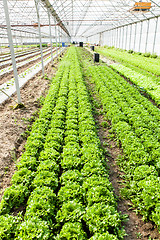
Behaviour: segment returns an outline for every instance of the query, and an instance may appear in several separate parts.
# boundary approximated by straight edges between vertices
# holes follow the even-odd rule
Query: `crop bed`
[[[160,214],[159,210],[160,190],[160,167],[159,163],[160,159],[160,134],[159,130],[160,118],[160,110],[139,93],[139,91],[132,86],[122,77],[104,64],[98,66],[92,65],[89,60],[87,63],[87,75],[91,82],[94,83],[99,94],[103,107],[106,118],[112,123],[112,131],[116,136],[116,137],[119,142],[119,146],[123,149],[124,157],[118,159],[119,167],[124,171],[125,175],[126,187],[122,191],[123,195],[131,200],[133,205],[136,209],[136,211],[142,214],[144,219],[153,221],[157,225],[160,231]],[[86,61],[84,66],[86,66]]]
[[[27,54],[27,59],[26,57],[22,57],[20,60],[19,62],[18,60],[17,66],[18,74],[23,72],[25,70],[32,66],[36,63],[40,62],[41,60],[41,58],[40,53],[34,53],[34,57],[33,55],[29,56]],[[13,78],[13,69],[12,64],[11,66],[5,67],[0,70],[0,84],[2,84],[6,82],[12,78]],[[50,49],[45,49],[43,55],[43,56],[45,60],[49,55],[50,57]],[[52,50],[55,51],[55,50],[56,49]]]
[[[21,52],[23,53],[16,55],[15,53],[15,58],[17,63],[28,58],[28,59],[35,56],[40,54],[40,50],[39,49],[35,49],[35,50],[25,52]],[[1,69],[8,66],[12,64],[12,62],[11,57],[5,57],[7,58],[2,58],[4,59],[0,60],[0,69]],[[43,52],[44,52],[48,49],[44,49]]]
[[[18,48],[14,47],[14,50],[17,55],[25,51],[28,51],[30,49],[34,49],[36,45],[32,46],[24,46],[20,48]],[[0,59],[1,58],[3,58],[7,56],[10,56],[10,48],[8,47],[1,47]]]
[[[4,193],[0,206],[0,226],[2,230],[0,234],[1,239],[75,239],[112,239],[110,240],[122,239],[125,233],[121,226],[122,219],[124,218],[116,209],[117,205],[112,186],[109,180],[109,177],[104,156],[97,133],[94,119],[92,113],[92,106],[89,99],[89,95],[83,80],[82,72],[76,48],[70,48],[66,56],[63,60],[53,81],[43,107],[40,112],[39,117],[33,125],[31,133],[27,140],[25,147],[25,151],[20,161],[17,166],[18,170],[11,179],[12,184]]]
[[[160,59],[157,59],[147,58],[137,54],[130,54],[124,51],[121,51],[116,49],[108,48],[103,48],[101,47],[96,49],[98,52],[104,56],[108,57],[115,60],[119,62],[121,62],[121,64],[111,64],[110,67],[111,67],[116,71],[133,83],[137,86],[141,92],[147,93],[148,97],[149,97],[154,100],[157,105],[159,105],[160,103],[160,73],[159,69]]]
[[[133,66],[134,66],[158,76],[160,76],[160,70],[158,67],[160,63],[160,59],[158,57],[157,59],[147,58],[137,54],[132,54],[128,53],[125,51],[112,48],[96,47],[96,51],[97,51],[101,54],[106,56],[111,57],[111,58],[123,63],[127,63]]]

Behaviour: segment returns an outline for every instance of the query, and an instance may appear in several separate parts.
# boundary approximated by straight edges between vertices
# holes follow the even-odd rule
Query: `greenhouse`
[[[160,240],[160,0],[50,0],[0,0],[0,7],[0,185],[0,240],[134,240],[138,239],[147,240]]]

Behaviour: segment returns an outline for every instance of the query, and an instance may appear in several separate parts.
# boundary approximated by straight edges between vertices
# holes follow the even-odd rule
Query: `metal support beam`
[[[114,47],[116,47],[116,29],[112,29],[114,30]]]
[[[119,28],[119,48],[121,48],[121,28]]]
[[[137,32],[137,23],[135,24],[135,28],[134,41],[134,45],[133,50],[135,51],[136,38]]]
[[[13,68],[14,74],[15,84],[17,95],[18,100],[18,104],[22,103],[21,100],[20,91],[18,78],[18,74],[16,64],[14,49],[12,36],[10,22],[9,13],[8,9],[7,0],[3,0],[4,9],[6,21],[7,27],[8,38],[10,50],[11,52],[11,56]]]
[[[60,27],[58,27],[58,33],[59,41],[58,39],[59,45],[59,54],[60,52]]]
[[[124,40],[124,27],[122,27],[122,48],[123,50]]]
[[[133,24],[142,22],[157,18],[158,17],[160,17],[159,13],[157,16],[153,16],[146,19],[145,17],[145,19],[141,19],[137,21],[131,23],[123,24],[124,25],[114,27],[103,31],[101,31],[103,34],[103,32],[107,32],[113,29],[115,29],[125,26],[129,26]],[[93,36],[100,33],[100,32],[95,33],[87,36],[89,37]]]
[[[39,35],[40,47],[41,57],[42,71],[43,77],[45,75],[44,70],[43,54],[42,46],[41,35],[40,23],[39,8],[39,0],[35,0],[36,11],[37,13],[38,27]]]
[[[111,30],[112,38],[111,42],[111,46],[113,46],[114,38],[114,32],[115,31]]]
[[[101,47],[102,41],[102,33],[100,33],[99,36],[99,44]],[[108,41],[108,38],[107,39]]]
[[[50,14],[49,10],[48,9],[48,13],[49,27],[50,38],[51,52],[51,61],[53,65],[53,48],[52,50],[53,46],[52,41],[51,31],[51,27]]]
[[[149,25],[150,21],[148,20],[147,30],[146,37],[145,49],[145,53],[147,51],[148,39],[149,29]]]
[[[129,46],[129,51],[131,48],[131,42],[132,30],[132,25],[129,26],[131,26],[130,29],[130,33]]]
[[[152,53],[154,53],[155,49],[155,45],[157,33],[158,22],[158,18],[156,18],[156,22],[155,31],[154,37],[153,46]]]
[[[116,42],[116,48],[118,48],[118,29],[117,27],[117,31]]]
[[[143,26],[143,22],[141,22],[140,35],[139,46],[139,50],[138,50],[140,53],[141,46],[142,34]]]
[[[58,52],[57,39],[57,32],[56,19],[54,17],[55,29],[55,33],[56,47],[56,53],[58,59]]]
[[[128,26],[126,26],[126,36],[125,45],[125,49],[127,49],[127,45],[128,33]]]
[[[41,0],[46,8],[49,9],[49,10],[54,18],[55,18],[60,27],[62,28],[65,33],[66,31],[66,33],[69,37],[70,35],[67,29],[58,15],[49,1],[50,0]]]

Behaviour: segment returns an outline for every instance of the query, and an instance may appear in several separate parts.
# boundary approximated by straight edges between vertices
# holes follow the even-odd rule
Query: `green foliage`
[[[20,207],[26,200],[29,195],[29,191],[28,187],[23,185],[24,184],[21,184],[17,185],[13,185],[7,188],[5,191],[1,201],[0,208],[0,214],[4,214],[9,213],[12,211],[14,207]]]
[[[160,104],[160,98],[159,89],[160,91],[159,83],[158,79],[152,75],[145,75],[141,73],[141,70],[138,71],[138,70],[133,67],[129,66],[127,67],[123,65],[118,64],[114,64],[110,66],[112,67],[112,68],[124,76],[139,87],[139,90],[142,91],[147,92],[150,97],[158,104]]]
[[[93,234],[94,233],[100,233],[102,234],[106,232],[107,231],[112,232],[116,235],[118,234],[121,223],[120,217],[119,213],[115,210],[115,208],[109,205],[102,203],[96,203],[90,207],[87,207],[86,212],[84,215],[84,220],[88,223],[90,232]],[[121,238],[122,240],[122,235]]]
[[[120,239],[118,238],[112,234],[110,234],[107,232],[102,234],[98,233],[94,234],[95,235],[88,240],[116,240]]]
[[[129,53],[131,54],[135,52],[132,50],[128,50],[128,54]]]
[[[38,217],[32,216],[31,218],[23,222],[19,227],[16,233],[16,235],[15,239],[18,240],[27,239],[44,240],[48,240],[52,238],[52,233],[48,226],[47,222],[40,219]]]
[[[117,61],[125,64],[129,64],[131,66],[137,67],[141,69],[156,75],[159,75],[160,77],[160,71],[159,67],[158,67],[160,63],[159,58],[152,58],[150,53],[145,53],[140,55],[138,54],[132,54],[132,49],[131,51],[129,50],[130,53],[123,51],[123,52],[116,49],[114,48],[112,49],[100,47],[96,49],[97,52],[101,54]],[[143,56],[145,55],[146,57]]]
[[[94,82],[100,97],[106,117],[112,122],[112,131],[120,142],[122,147],[125,158],[119,159],[119,164],[125,173],[125,180],[127,181],[127,185],[125,189],[123,189],[123,194],[128,195],[137,211],[141,213],[145,219],[153,221],[159,226],[159,207],[160,185],[159,174],[160,166],[159,161],[160,157],[159,128],[159,123],[160,119],[159,114],[159,109],[151,103],[137,91],[137,89],[132,86],[122,77],[107,66],[89,66],[89,71],[88,76],[92,77],[92,82]],[[123,66],[117,65],[115,68],[123,69]],[[127,59],[126,54],[124,52],[125,60]],[[103,199],[103,194],[98,197]],[[117,50],[117,54],[113,51],[116,54],[122,55]],[[141,81],[141,79],[137,77],[137,81]],[[136,56],[137,60],[140,56]],[[95,199],[93,197],[88,199]],[[133,62],[134,57],[131,61]]]
[[[42,47],[48,47],[48,44],[46,43],[42,43]],[[39,44],[36,46],[40,48],[40,44]]]
[[[81,185],[75,182],[70,182],[66,184],[64,185],[66,186],[62,186],[58,193],[58,197],[61,203],[76,199],[78,199],[80,202],[83,201],[84,190],[81,186]]]
[[[69,222],[64,224],[60,233],[55,239],[58,240],[83,240],[87,239],[86,233],[83,230],[82,224],[78,222],[73,222],[75,223]]]
[[[38,173],[34,179],[33,183],[33,187],[39,187],[46,186],[50,187],[55,190],[57,189],[58,185],[58,180],[57,176],[54,172],[50,172],[46,170],[45,170],[38,172]]]
[[[152,58],[157,58],[159,56],[155,53],[153,53],[149,56]]]
[[[81,173],[76,169],[74,170],[69,170],[65,172],[61,175],[61,182],[62,186],[64,184],[65,186],[68,182],[72,183],[70,182],[76,182],[81,183],[82,179]]]
[[[17,185],[21,184],[28,187],[29,189],[30,184],[32,181],[35,175],[35,173],[30,170],[29,170],[26,168],[22,168],[14,174],[11,180],[11,182],[13,185]]]
[[[60,210],[58,211],[57,216],[56,218],[58,223],[64,223],[70,221],[70,222],[81,221],[82,218],[85,212],[85,207],[80,203],[76,200],[71,201],[65,202],[64,202]]]
[[[21,219],[21,217],[16,217],[11,215],[5,214],[7,215],[1,215],[0,218],[0,239],[3,240],[10,239],[10,240],[14,239],[14,235],[17,229],[17,225],[20,223]]]
[[[43,186],[40,188],[36,188],[32,193],[28,200],[27,205],[25,217],[25,219],[31,219],[33,215],[34,216],[35,216],[50,223],[51,224],[53,224],[53,217],[55,214],[55,205],[57,198],[54,192],[48,187]]]
[[[145,57],[150,57],[151,55],[151,53],[147,52],[142,55]]]
[[[78,51],[75,47],[69,49],[66,55],[52,84],[39,115],[39,119],[37,119],[33,125],[25,147],[25,152],[22,156],[20,162],[17,164],[18,170],[12,178],[12,186],[5,191],[0,207],[0,212],[6,217],[7,228],[6,234],[14,239],[77,239],[88,239],[88,236],[96,235],[100,240],[105,236],[109,237],[113,235],[113,239],[123,239],[124,232],[121,226],[122,219],[121,214],[118,214],[116,208],[117,204],[114,195],[112,186],[109,181],[109,177],[100,141],[97,135],[96,126],[92,112],[93,108],[90,102],[90,96],[84,83]],[[14,220],[10,217],[15,210],[19,211],[25,205],[23,220],[18,221],[15,229]],[[7,221],[11,223],[9,228]],[[109,236],[107,231],[112,232]],[[11,214],[5,215],[7,213]]]

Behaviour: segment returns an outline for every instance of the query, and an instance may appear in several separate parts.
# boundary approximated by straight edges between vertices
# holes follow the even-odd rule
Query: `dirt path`
[[[15,171],[15,164],[18,158],[21,156],[26,140],[25,132],[32,123],[36,116],[40,108],[39,97],[45,97],[48,91],[50,84],[50,79],[55,75],[57,68],[57,64],[54,64],[54,67],[52,67],[50,62],[45,68],[45,72],[48,78],[49,79],[42,78],[42,72],[40,72],[33,78],[28,82],[25,85],[21,90],[21,95],[22,101],[26,107],[23,109],[17,109],[13,110],[12,106],[16,103],[10,99],[1,105],[0,106],[0,201],[6,187],[10,186],[10,180],[12,176]],[[13,99],[17,100],[17,96],[14,94]]]
[[[103,113],[103,109],[101,105],[100,101],[97,96],[99,95],[96,91],[95,93],[94,85],[87,81],[87,85],[90,93],[94,100],[94,101],[98,102],[96,109],[97,114],[95,114],[95,120],[97,124],[98,130],[98,134],[101,141],[101,143],[103,147],[106,151],[106,159],[108,159],[107,166],[108,164],[110,175],[110,180],[113,186],[114,190],[115,193],[118,198],[118,211],[122,213],[123,214],[127,214],[128,216],[128,221],[123,224],[127,235],[124,239],[125,240],[137,240],[135,239],[147,240],[151,239],[158,240],[160,239],[160,235],[157,228],[154,223],[150,222],[145,222],[142,220],[142,216],[138,215],[136,215],[135,211],[132,211],[136,209],[129,210],[132,204],[131,201],[125,199],[121,197],[120,191],[123,187],[123,172],[121,172],[117,164],[116,160],[119,156],[123,156],[123,153],[121,149],[117,146],[117,142],[113,139],[109,130],[111,129],[111,123],[106,121],[104,116]]]

